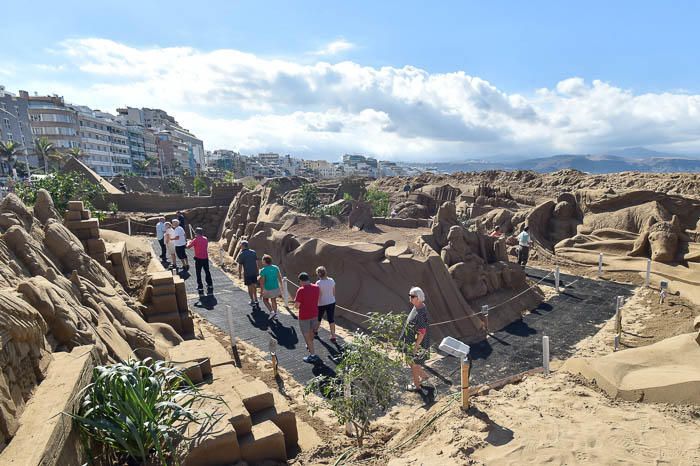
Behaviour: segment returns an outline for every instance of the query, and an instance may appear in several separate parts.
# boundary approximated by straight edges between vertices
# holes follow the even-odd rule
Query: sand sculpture
[[[489,328],[500,328],[519,318],[525,309],[536,306],[543,298],[536,289],[528,291],[524,273],[516,266],[507,262],[504,244],[479,232],[471,232],[458,225],[454,203],[445,203],[437,212],[432,233],[419,239],[406,228],[407,243],[400,244],[393,240],[381,244],[332,242],[316,238],[298,238],[285,231],[300,217],[282,210],[265,187],[255,191],[243,190],[232,203],[223,227],[222,246],[229,256],[236,257],[240,249],[240,239],[245,237],[258,253],[269,253],[291,279],[302,271],[312,271],[319,265],[325,265],[338,283],[338,303],[344,307],[363,311],[402,312],[406,310],[406,290],[417,284],[423,287],[429,297],[432,320],[436,322],[460,319],[433,329],[437,336],[451,335],[474,341],[484,338],[487,319],[476,315],[483,304],[497,305],[522,292],[518,300],[512,300],[489,315]],[[349,225],[366,228],[365,222],[372,218],[356,201]],[[338,314],[359,325],[363,324],[363,317],[347,312]]]
[[[4,291],[0,295],[0,449],[15,435],[25,406],[38,383],[46,376],[54,352],[71,350],[83,345],[93,345],[101,362],[126,358],[138,347],[143,355],[165,357],[171,344],[163,337],[163,328],[155,329],[142,318],[142,306],[129,296],[106,269],[86,253],[80,241],[61,222],[48,193],[40,193],[34,209],[37,217],[13,194],[9,194],[0,204],[0,283]]]

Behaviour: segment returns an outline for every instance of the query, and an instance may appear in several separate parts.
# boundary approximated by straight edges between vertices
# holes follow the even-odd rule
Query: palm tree
[[[85,155],[79,147],[72,147],[67,152],[66,150],[65,155],[73,157],[77,159],[81,159]]]
[[[145,176],[147,169],[151,166],[154,161],[154,159],[150,157],[146,157],[143,161],[135,161],[134,164],[139,171],[140,171],[142,176]]]
[[[67,153],[64,153],[57,150],[54,150],[48,154],[49,159],[52,161],[55,166],[55,167],[57,171],[61,166],[68,158],[69,157]]]
[[[39,157],[43,160],[45,172],[45,174],[48,174],[49,164],[49,159],[56,150],[55,146],[47,139],[43,137],[35,139],[35,151]]]
[[[11,169],[15,162],[17,157],[20,153],[20,146],[13,141],[8,141],[6,142],[0,141],[0,174],[5,174],[5,167],[7,164],[9,174]]]

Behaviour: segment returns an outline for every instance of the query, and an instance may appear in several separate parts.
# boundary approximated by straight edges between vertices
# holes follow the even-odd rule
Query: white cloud
[[[318,50],[310,53],[313,55],[320,56],[330,56],[338,54],[355,48],[355,44],[349,42],[344,39],[338,39],[327,44],[322,48]]]
[[[101,38],[64,41],[58,51],[74,66],[73,82],[58,81],[33,89],[64,94],[68,100],[106,110],[122,105],[163,107],[205,140],[207,148],[229,147],[249,152],[268,150],[305,155],[336,157],[345,152],[362,152],[390,159],[452,159],[503,154],[548,154],[562,152],[596,152],[613,148],[644,145],[653,148],[700,152],[700,96],[673,92],[638,94],[599,80],[588,82],[577,76],[525,95],[509,94],[484,79],[458,71],[450,73],[431,73],[413,66],[373,68],[349,61],[333,64],[322,61],[310,64],[286,60],[270,59],[228,48],[206,52],[186,47],[157,47],[137,48]]]

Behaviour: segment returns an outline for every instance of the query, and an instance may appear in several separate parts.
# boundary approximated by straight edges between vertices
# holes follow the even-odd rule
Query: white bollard
[[[481,310],[482,314],[483,312],[485,316],[486,328],[486,332],[488,336],[489,332],[488,317],[489,305],[485,304],[487,305],[482,305]]]
[[[560,291],[560,286],[559,288],[560,282],[560,270],[559,266],[556,266],[555,273],[555,277],[554,275],[555,281],[555,289],[558,294]]]
[[[614,352],[618,351],[619,347],[619,337],[620,336],[616,335],[614,337]]]
[[[287,286],[288,281],[286,276],[284,276],[282,282],[283,280],[282,286],[283,298],[285,306],[289,311],[289,301],[288,288],[288,284]]]
[[[128,234],[130,237],[131,235],[132,230],[131,227],[131,219],[129,218],[127,218]]]
[[[544,372],[545,376],[548,376],[550,372],[550,368],[549,366],[550,360],[549,341],[549,337],[545,335],[542,337],[543,357],[543,364]]]
[[[346,399],[350,399],[351,397],[351,389],[350,384],[346,382],[344,385],[344,398]],[[346,435],[351,436],[353,436],[354,432],[353,431],[353,427],[352,423],[348,421],[345,426],[346,434]]]
[[[646,288],[650,287],[650,283],[651,265],[651,259],[647,259],[646,269],[645,284]]]
[[[237,343],[237,339],[234,336],[234,328],[232,310],[230,305],[226,305],[227,319],[228,321],[229,333],[231,341],[232,347],[235,347]]]
[[[598,266],[598,275],[599,277],[602,276],[603,266],[603,253],[599,253]]]
[[[219,264],[222,265],[223,265],[224,259],[223,260],[224,253],[223,248],[220,248],[219,253]]]

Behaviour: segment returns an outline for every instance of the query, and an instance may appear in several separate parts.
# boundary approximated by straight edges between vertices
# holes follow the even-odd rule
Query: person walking
[[[409,198],[408,197],[411,191],[411,184],[407,181],[403,188],[404,194],[405,194],[405,198]]]
[[[162,216],[158,218],[156,226],[156,236],[160,246],[161,250],[161,255],[160,255],[162,262],[167,262],[166,250],[165,239],[165,218]]]
[[[205,278],[207,285],[207,291],[210,295],[213,291],[213,283],[209,267],[208,248],[208,238],[204,234],[204,229],[198,226],[195,230],[195,238],[191,240],[187,243],[187,248],[194,248],[194,257],[197,283],[199,292],[203,292],[203,285],[201,275],[203,269],[205,273]]]
[[[518,253],[517,257],[518,261],[518,264],[525,268],[529,258],[529,252],[532,242],[529,233],[529,226],[525,226],[521,232],[517,237],[518,241]]]
[[[176,255],[181,261],[183,270],[189,270],[189,266],[186,251],[186,247],[187,241],[184,229],[179,223],[178,219],[174,219],[171,221],[173,232],[171,238],[174,242],[175,249]],[[177,270],[176,264],[175,264]]]
[[[425,295],[422,289],[418,287],[412,287],[409,292],[409,300],[413,307],[410,312],[404,324],[401,336],[409,361],[413,383],[408,386],[409,390],[415,390],[419,391],[423,394],[427,394],[427,390],[421,383],[429,378],[422,366],[428,358],[430,353],[429,321],[428,312],[425,302]]]
[[[186,228],[186,219],[182,211],[178,211],[176,214],[176,217],[180,225],[183,229],[184,231]]]
[[[164,241],[165,239],[167,253],[171,260],[170,267],[171,269],[177,267],[176,258],[175,241],[172,239],[175,235],[175,233],[171,222],[164,222]]]
[[[328,276],[324,266],[320,266],[315,270],[318,277],[316,284],[320,290],[320,294],[318,306],[318,322],[314,334],[318,338],[318,329],[325,313],[325,315],[329,324],[331,336],[330,341],[336,343],[335,325],[334,314],[336,302],[335,291],[335,283],[334,279]]]
[[[300,286],[297,290],[295,297],[295,306],[298,311],[298,317],[300,329],[306,343],[309,354],[303,358],[303,362],[312,363],[320,362],[320,358],[314,353],[314,331],[317,324],[318,310],[318,306],[320,294],[320,289],[317,285],[310,283],[309,273],[303,272],[298,275]]]
[[[248,287],[248,291],[250,299],[250,305],[254,307],[259,307],[256,286],[258,282],[258,259],[255,250],[249,249],[249,245],[247,240],[241,240],[241,244],[242,250],[235,261],[239,264],[238,271],[239,279],[243,278],[244,284]]]
[[[267,254],[263,256],[263,266],[260,270],[259,277],[260,295],[264,303],[270,314],[269,319],[272,320],[277,318],[277,298],[282,296],[281,289],[283,282],[279,267],[273,265],[272,257]]]

